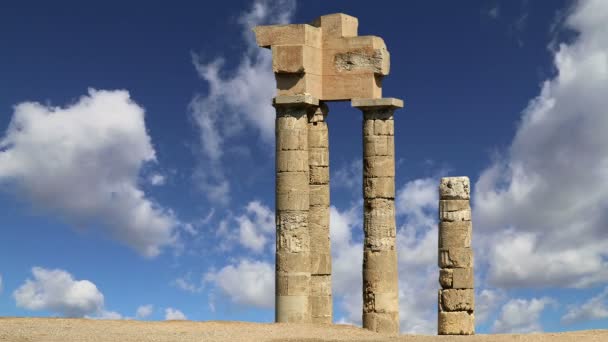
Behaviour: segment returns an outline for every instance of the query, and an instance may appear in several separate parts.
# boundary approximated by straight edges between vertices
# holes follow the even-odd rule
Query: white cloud
[[[506,298],[506,294],[502,290],[488,289],[483,289],[476,293],[475,304],[475,319],[477,324],[486,322],[502,302],[504,302]]]
[[[166,177],[161,174],[157,173],[155,173],[149,176],[149,183],[155,186],[159,186],[164,185],[166,181]]]
[[[0,275],[0,294],[2,293],[3,289],[3,279],[1,273]]]
[[[165,309],[165,320],[187,320],[187,318],[185,314],[184,314],[179,310],[170,307]]]
[[[569,324],[591,320],[603,319],[608,318],[608,286],[604,290],[597,295],[589,299],[589,300],[579,307],[571,307],[565,315],[560,319],[564,323]]]
[[[608,2],[600,0],[579,1],[566,21],[567,27],[579,33],[572,42],[560,44],[554,55],[554,63],[557,74],[543,83],[541,93],[525,108],[516,134],[505,158],[499,159],[482,173],[474,188],[474,221],[489,257],[489,281],[499,287],[538,286],[585,287],[608,281],[608,235],[604,225],[608,218],[608,148],[608,116],[606,112],[606,95],[608,91],[608,13]]]
[[[351,190],[360,190],[362,187],[362,159],[356,159],[348,163],[343,165],[332,172],[331,179],[331,184],[332,188],[345,188]]]
[[[203,290],[203,286],[199,284],[197,284],[191,280],[193,274],[189,273],[185,275],[186,276],[176,278],[172,283],[174,285],[180,289],[188,292],[195,293],[199,293]]]
[[[68,317],[82,317],[88,314],[97,314],[102,312],[104,301],[104,296],[98,289],[95,284],[87,280],[75,280],[72,275],[63,270],[55,269],[46,269],[39,267],[32,267],[33,280],[29,278],[13,293],[17,306],[30,310],[38,311],[43,310],[61,314]]]
[[[204,275],[205,282],[213,283],[217,287],[235,303],[250,306],[264,308],[270,308],[274,306],[274,292],[275,286],[274,265],[261,261],[254,261],[246,259],[242,259],[235,265],[228,265],[216,272],[211,271]]]
[[[275,112],[270,103],[276,91],[270,51],[256,46],[252,30],[255,25],[272,23],[283,24],[288,22],[295,9],[295,1],[291,0],[272,1],[268,0],[256,0],[249,11],[241,15],[239,22],[242,27],[246,45],[237,68],[228,72],[224,68],[224,57],[205,64],[198,55],[193,56],[193,62],[199,75],[208,85],[208,93],[194,96],[189,107],[193,120],[200,131],[200,142],[202,147],[201,164],[195,175],[207,197],[213,203],[227,204],[230,198],[230,185],[222,161],[226,140],[242,132],[245,126],[250,126],[258,132],[263,141],[270,144],[274,136],[274,120]]]
[[[493,323],[493,331],[497,333],[519,333],[542,332],[543,330],[539,320],[541,314],[547,305],[555,304],[554,300],[546,297],[538,299],[534,298],[530,300],[520,299],[512,299],[503,306],[499,318]]]
[[[136,311],[136,318],[139,319],[144,319],[148,317],[152,314],[154,309],[153,305],[149,304],[147,305],[143,305],[138,307]]]
[[[93,319],[97,319],[114,320],[128,319],[127,317],[123,317],[122,314],[119,313],[115,311],[110,311],[102,310],[99,314],[91,316],[87,315],[86,314],[85,318]]]
[[[115,238],[149,257],[159,255],[161,247],[174,244],[176,240],[174,229],[178,223],[172,213],[150,200],[137,185],[138,176],[143,164],[157,159],[145,126],[144,109],[131,100],[128,91],[106,91],[89,89],[88,95],[82,97],[76,102],[63,108],[47,106],[33,102],[20,103],[15,107],[12,119],[4,137],[0,141],[0,182],[14,185],[18,193],[29,199],[35,207],[58,214],[79,226],[86,224],[94,225],[99,224]]]
[[[275,217],[274,212],[264,205],[257,201],[251,201],[246,208],[246,214],[236,218],[239,228],[239,241],[241,245],[257,253],[261,253],[266,245],[270,240],[275,230]]]

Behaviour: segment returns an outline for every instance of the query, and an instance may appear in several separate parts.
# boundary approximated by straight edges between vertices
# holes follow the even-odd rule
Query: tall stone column
[[[318,100],[309,95],[275,96],[274,103],[276,114],[276,239],[275,322],[311,322],[310,305],[309,301],[311,272],[309,220],[309,182],[308,117],[318,106]]]
[[[364,245],[363,268],[363,312],[362,319],[364,328],[381,333],[399,334],[399,325],[398,275],[397,252],[395,247],[396,231],[394,197],[395,199],[395,186],[394,127],[393,114],[396,109],[403,107],[403,100],[390,98],[380,99],[352,99],[352,106],[361,109],[363,113],[363,183],[364,205]]]
[[[439,190],[440,199],[439,204],[439,255],[438,262],[440,269],[439,282],[441,286],[438,295],[438,335],[473,335],[475,330],[474,311],[474,286],[473,255],[471,247],[472,229],[470,201],[470,185],[468,177],[447,177],[441,179]]]
[[[332,323],[332,308],[331,255],[329,221],[330,210],[329,165],[329,150],[328,129],[326,118],[329,109],[325,103],[321,103],[320,107],[309,117],[308,130],[309,165],[310,197],[309,222],[311,261],[311,314],[313,323]]]

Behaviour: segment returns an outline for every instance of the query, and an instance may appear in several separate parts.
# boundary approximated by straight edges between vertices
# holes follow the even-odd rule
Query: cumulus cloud
[[[486,322],[499,306],[507,297],[505,292],[499,289],[483,289],[476,293],[475,304],[475,317],[476,323],[482,323]]]
[[[522,299],[511,299],[502,307],[499,318],[493,323],[493,331],[497,333],[521,333],[542,332],[543,330],[539,320],[541,314],[547,305],[554,304],[554,300],[550,298],[544,297],[539,299],[535,298],[530,300]]]
[[[201,165],[195,175],[207,197],[213,203],[227,204],[230,198],[230,187],[222,161],[224,154],[226,140],[242,132],[245,127],[250,127],[257,131],[263,142],[271,144],[274,136],[274,110],[270,103],[275,94],[275,82],[272,70],[272,60],[270,51],[256,46],[252,30],[254,26],[262,24],[286,24],[295,10],[295,0],[256,0],[249,11],[241,15],[239,19],[245,42],[244,52],[236,68],[225,68],[225,58],[221,57],[207,63],[198,55],[193,55],[193,62],[198,74],[208,85],[208,93],[196,95],[188,106],[193,120],[200,132],[201,156]]]
[[[39,267],[32,267],[33,279],[27,279],[24,284],[14,291],[13,295],[16,301],[17,306],[28,310],[39,311],[43,310],[61,314],[67,317],[83,317],[89,314],[98,314],[103,312],[104,300],[104,296],[98,289],[95,284],[88,280],[75,280],[73,276],[64,270],[56,269],[47,269]]]
[[[608,116],[606,110],[606,95],[608,91],[608,28],[608,2],[600,0],[579,1],[565,22],[567,28],[579,33],[572,42],[560,44],[553,52],[556,75],[544,82],[539,95],[531,101],[524,111],[515,136],[505,156],[483,171],[475,186],[473,200],[476,226],[485,236],[487,246],[493,246],[493,252],[488,249],[489,267],[489,281],[496,286],[510,287],[533,286],[584,287],[608,281],[608,231],[604,228],[608,217],[608,148]]]
[[[216,272],[215,271],[207,272],[204,276],[205,282],[214,284],[218,288],[235,303],[238,304],[262,308],[272,308],[274,305],[274,291],[275,285],[274,266],[267,262],[244,259],[241,259],[236,265],[228,265]]]
[[[157,186],[159,186],[164,185],[166,181],[166,177],[158,173],[155,173],[149,176],[149,180],[150,184]]]
[[[89,89],[88,94],[67,107],[53,107],[34,102],[24,102],[15,106],[13,116],[5,135],[0,141],[0,183],[8,184],[17,188],[15,192],[24,196],[36,207],[60,215],[79,226],[86,225],[100,225],[115,239],[133,248],[146,257],[158,256],[162,247],[172,245],[176,242],[175,228],[178,222],[170,210],[163,208],[147,197],[137,184],[138,176],[144,163],[156,161],[156,157],[144,121],[144,109],[133,101],[126,90],[109,91]]]
[[[266,245],[272,238],[272,236],[275,231],[275,216],[273,211],[258,201],[251,201],[246,208],[246,214],[240,216],[236,218],[239,228],[239,241],[241,245],[257,253],[261,253]]]
[[[165,320],[187,320],[187,319],[186,315],[179,310],[170,307],[165,309]]]
[[[147,305],[143,305],[138,307],[136,311],[136,318],[139,319],[143,319],[148,317],[152,314],[154,309],[153,305],[149,304]]]
[[[561,319],[562,322],[566,324],[570,324],[584,321],[602,319],[608,318],[608,286],[604,290],[597,295],[591,298],[586,302],[580,306],[576,306],[570,307],[566,314]]]
[[[344,188],[348,190],[360,190],[362,187],[362,159],[356,159],[348,163],[343,165],[332,172],[331,181],[331,186],[334,188]]]

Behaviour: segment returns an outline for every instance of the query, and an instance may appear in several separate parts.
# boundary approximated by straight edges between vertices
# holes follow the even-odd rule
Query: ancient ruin
[[[471,246],[472,230],[470,199],[470,186],[468,177],[448,177],[442,178],[439,188],[439,238],[438,265],[440,269],[439,282],[442,288],[438,294],[438,335],[469,335],[474,334],[474,287],[473,254]]]
[[[362,323],[364,328],[383,333],[399,334],[398,260],[396,251],[394,114],[395,110],[403,107],[403,100],[382,97],[382,78],[389,74],[389,53],[382,39],[375,36],[358,36],[358,19],[344,14],[323,15],[310,24],[256,26],[254,30],[258,45],[272,50],[272,64],[277,84],[277,95],[273,101],[276,112],[276,285],[275,322],[299,322],[332,323],[331,251],[329,233],[329,133],[326,119],[329,109],[326,102],[350,100],[352,106],[362,111],[364,227]],[[439,334],[470,334],[474,332],[470,209],[468,178],[443,178],[440,189],[440,280],[443,288],[439,294]]]

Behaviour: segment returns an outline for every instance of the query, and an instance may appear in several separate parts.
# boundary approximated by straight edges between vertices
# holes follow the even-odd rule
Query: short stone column
[[[473,255],[471,247],[472,229],[470,201],[470,185],[468,177],[449,177],[442,178],[439,188],[440,199],[439,204],[439,255],[438,262],[440,270],[439,281],[441,288],[438,294],[438,335],[473,335],[475,330],[474,311],[474,286]]]
[[[310,239],[308,223],[309,205],[309,184],[308,115],[318,107],[318,100],[308,95],[275,96],[274,104],[276,111],[276,217],[275,322],[311,322],[309,295],[310,291],[311,268],[310,251]]]
[[[329,137],[326,119],[328,108],[325,103],[321,103],[315,112],[309,116],[308,129],[310,200],[309,222],[311,261],[311,318],[313,323],[322,323],[331,324],[333,307],[332,298],[330,233],[329,229],[330,201],[329,172]]]
[[[380,99],[352,99],[352,106],[363,111],[363,183],[364,205],[364,244],[363,267],[363,310],[362,319],[364,328],[381,333],[399,334],[398,262],[395,244],[396,234],[395,209],[394,201],[395,193],[394,121],[393,114],[396,109],[403,107],[403,100],[390,98]]]

